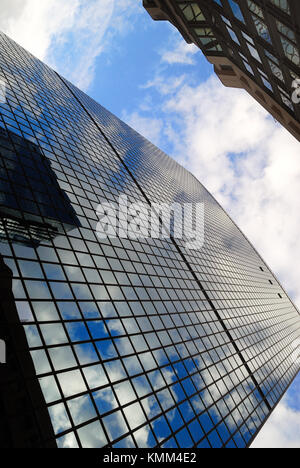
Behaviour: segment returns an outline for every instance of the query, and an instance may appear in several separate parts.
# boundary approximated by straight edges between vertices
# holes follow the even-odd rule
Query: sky
[[[195,46],[186,44],[177,31],[168,22],[154,22],[143,8],[139,0],[1,0],[0,29],[36,56],[55,69],[182,164],[198,178],[223,206],[263,257],[296,304],[300,306],[300,275],[299,210],[300,162],[299,143],[243,90],[225,88],[214,75],[212,66]],[[252,445],[256,448],[300,448],[300,374]]]

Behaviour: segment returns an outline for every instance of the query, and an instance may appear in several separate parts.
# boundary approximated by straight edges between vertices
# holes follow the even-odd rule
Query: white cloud
[[[115,2],[110,0],[88,0],[80,3],[76,11],[72,22],[68,30],[56,35],[51,48],[52,53],[46,54],[54,68],[59,57],[60,68],[61,74],[67,74],[70,81],[77,84],[78,87],[85,90],[90,86],[95,74],[95,65],[97,57],[103,52],[106,45],[105,35],[109,27],[111,19],[113,14]],[[67,50],[74,53],[69,52],[68,62],[62,60]]]
[[[0,26],[2,31],[6,33],[13,39],[43,61],[46,57],[49,46],[50,47],[53,36],[62,34],[72,26],[75,14],[78,9],[80,4],[80,0],[65,0],[62,2],[59,0],[25,0],[20,2],[19,0],[5,0],[1,5],[1,15]]]
[[[181,39],[176,41],[174,46],[169,50],[164,50],[161,54],[161,58],[162,62],[169,64],[186,64],[193,65],[194,61],[193,56],[197,53],[199,53],[199,49],[193,44],[188,44],[183,40]]]
[[[300,448],[300,411],[296,411],[288,407],[287,403],[284,401],[280,403],[267,423],[256,438],[251,448]]]
[[[145,85],[141,86],[142,90],[143,89],[155,88],[160,94],[164,95],[168,95],[176,91],[183,84],[186,79],[186,75],[185,75],[166,77],[161,76],[163,75],[157,74],[154,78],[148,81]]]
[[[129,0],[23,0],[2,0],[1,7],[0,29],[21,45],[40,59],[52,66],[82,89],[87,90],[94,77],[96,58],[111,47],[116,33],[121,34],[127,33],[133,25],[132,16],[136,14],[137,7]]]

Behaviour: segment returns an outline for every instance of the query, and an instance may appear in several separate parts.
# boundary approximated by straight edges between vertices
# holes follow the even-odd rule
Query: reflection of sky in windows
[[[240,6],[233,0],[228,0],[231,8],[235,17],[244,23],[245,23],[245,20],[240,8]]]
[[[279,341],[266,340],[268,357],[279,356],[275,373],[273,363],[261,362],[261,343],[252,306],[267,320],[271,328],[280,326],[280,309],[273,310],[274,291],[269,282],[270,272],[263,274],[259,271],[260,259],[225,214],[214,202],[204,188],[173,161],[78,91],[72,88],[116,147],[123,161],[135,175],[151,200],[207,201],[207,243],[201,252],[187,252],[179,245],[195,271],[194,277],[176,247],[168,240],[146,240],[137,242],[125,239],[114,239],[99,242],[95,235],[95,205],[102,200],[116,201],[120,190],[125,191],[131,201],[139,201],[141,194],[116,155],[82,108],[52,72],[23,54],[24,63],[17,66],[7,57],[10,68],[18,75],[23,67],[19,82],[31,102],[39,103],[42,95],[45,99],[44,112],[47,116],[47,125],[41,126],[42,117],[30,116],[35,123],[31,130],[35,139],[51,160],[59,183],[66,191],[80,219],[82,227],[41,243],[35,249],[17,244],[0,244],[0,251],[14,271],[14,293],[20,318],[23,322],[33,361],[60,447],[102,447],[109,443],[115,447],[137,447],[245,446],[265,418],[269,411],[214,310],[218,310],[237,341],[268,398],[272,407],[293,375],[292,365],[284,381],[282,361],[289,358]],[[287,310],[286,347],[297,332],[293,307],[286,297],[282,302]],[[48,81],[31,89],[27,83],[42,70]],[[203,283],[208,294],[204,295],[195,278]],[[278,394],[273,384],[282,381]],[[259,290],[253,288],[253,280],[261,285]],[[266,299],[266,304],[260,301],[261,291]],[[50,141],[50,134],[60,136]]]

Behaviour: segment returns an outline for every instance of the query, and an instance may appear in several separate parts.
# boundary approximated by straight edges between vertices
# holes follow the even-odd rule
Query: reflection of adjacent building
[[[35,370],[31,359],[25,334],[17,312],[12,291],[12,272],[5,264],[0,254],[0,337],[6,344],[6,363],[0,365],[0,448],[38,448],[42,447],[55,448],[55,444],[51,440],[53,436],[53,431],[50,419],[46,409],[43,394],[35,375]]]
[[[41,153],[37,146],[12,132],[0,129],[0,242],[12,242],[29,247],[37,247],[40,243],[53,239],[58,235],[80,226],[79,222],[67,196],[60,188],[50,163]],[[31,358],[25,333],[19,318],[12,290],[12,272],[0,256],[0,338],[6,343],[7,358],[6,363],[1,366],[0,379],[0,446],[7,448],[20,448],[57,447],[53,440],[54,434],[42,391],[36,378],[35,369]]]
[[[50,161],[42,155],[37,145],[11,132],[0,128],[0,161],[1,165],[0,174],[0,239],[6,240],[8,234],[9,240],[30,246],[37,246],[42,240],[53,239],[58,235],[80,226],[80,223],[73,208],[67,196],[59,186],[56,176],[51,167]]]
[[[225,86],[237,88],[243,88],[263,106],[278,121],[300,142],[300,104],[292,102],[293,82],[300,77],[300,2],[291,0],[143,0],[144,6],[154,20],[168,20],[177,28],[187,42],[196,44],[214,66],[215,72]]]

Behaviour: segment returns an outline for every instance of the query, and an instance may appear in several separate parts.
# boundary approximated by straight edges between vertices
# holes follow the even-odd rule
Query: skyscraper
[[[2,392],[0,396],[2,409],[11,383],[16,391],[11,397],[18,399],[18,390],[23,383],[27,412],[32,411],[32,437],[21,442],[14,435],[20,427],[8,410],[0,435],[7,434],[7,426],[11,435],[2,445],[34,445],[34,434],[38,434],[38,445],[48,447],[184,447],[246,447],[250,444],[298,372],[299,366],[293,359],[293,343],[300,335],[299,313],[267,266],[235,224],[195,177],[173,160],[89,97],[4,35],[0,34],[0,78],[5,85],[5,100],[0,106],[0,125],[4,137],[0,143],[0,187],[4,189],[0,209],[2,222],[0,242],[1,274],[7,291],[0,302],[1,322],[5,337],[12,337],[7,344],[9,356],[13,356],[14,370],[1,363]],[[204,204],[205,236],[193,249],[187,247],[190,231],[182,239],[176,236],[175,226],[171,226],[171,236],[134,236],[132,232],[100,238],[97,234],[99,219],[99,204],[118,204],[121,195],[130,204]],[[18,314],[18,323],[9,320],[6,303]],[[22,235],[17,235],[9,219],[22,225]],[[16,341],[16,326],[27,336]],[[17,376],[4,380],[2,375],[15,370]],[[145,216],[140,216],[144,231],[149,232]],[[18,184],[9,183],[19,170]],[[27,202],[20,204],[20,193]],[[161,228],[165,220],[158,216]],[[119,222],[125,223],[119,211]],[[37,224],[32,228],[33,217]]]
[[[300,141],[300,7],[299,1],[287,0],[143,0],[143,4],[154,20],[169,20],[179,31],[187,42],[196,44],[214,66],[214,71],[226,87],[243,88],[261,104],[278,121],[296,138]]]

